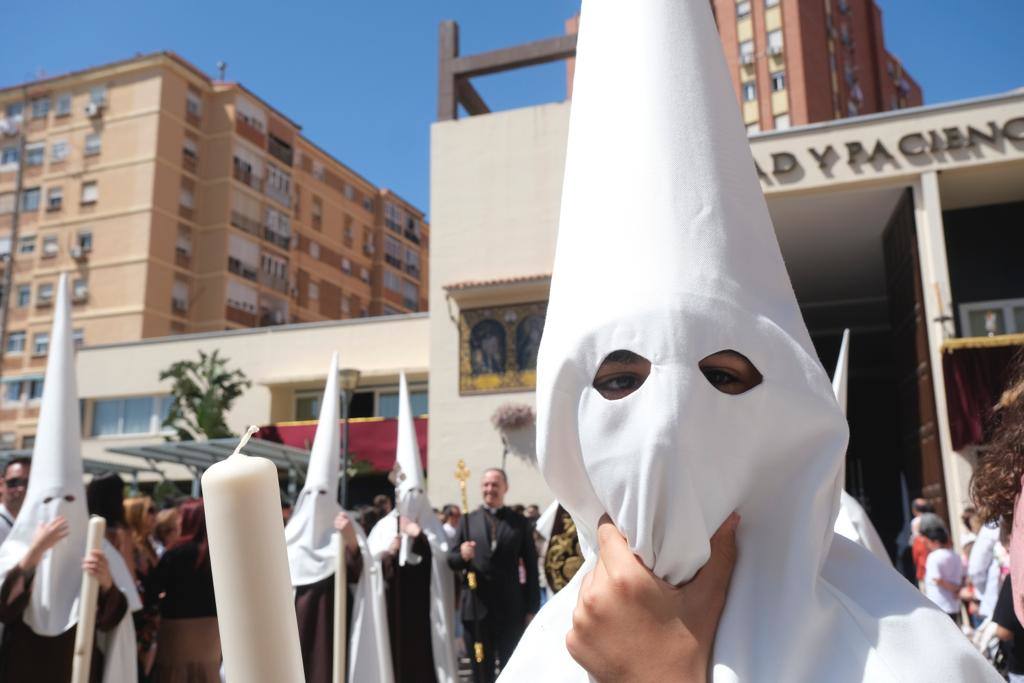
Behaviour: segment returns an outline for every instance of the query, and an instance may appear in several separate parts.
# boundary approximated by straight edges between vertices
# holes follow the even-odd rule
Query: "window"
[[[18,146],[13,145],[2,148],[0,151],[0,166],[14,165],[18,163],[19,153]]]
[[[31,108],[31,115],[32,119],[41,119],[47,117],[50,107],[50,99],[46,97],[33,99],[30,104]]]
[[[74,348],[79,349],[84,345],[84,330],[80,328],[78,329],[74,329],[72,333],[72,339]]]
[[[785,71],[779,71],[771,74],[770,75],[772,91],[777,92],[784,90],[786,87]]]
[[[62,209],[63,193],[63,188],[59,186],[48,188],[47,195],[47,211],[54,211]]]
[[[36,187],[23,190],[21,209],[23,211],[37,211],[39,207],[41,193],[40,188]]]
[[[56,162],[61,162],[67,160],[69,153],[69,146],[66,140],[59,140],[54,142],[51,147],[51,161]]]
[[[363,282],[368,283],[370,282],[370,277],[369,270],[363,266],[360,270],[360,278]]]
[[[743,100],[746,101],[753,101],[757,99],[756,90],[756,83],[752,81],[745,82],[741,85]]]
[[[774,117],[774,128],[777,130],[781,130],[790,128],[790,117],[788,113],[786,114],[781,114]]]
[[[183,186],[180,188],[179,201],[180,206],[190,209],[194,209],[194,194],[191,188]]]
[[[383,284],[386,289],[398,293],[402,292],[402,279],[394,272],[385,269],[383,275]]]
[[[341,270],[345,273],[351,275],[352,271],[352,266],[351,261],[347,258],[343,257],[341,261]]]
[[[780,0],[765,0],[765,7],[773,7],[778,5]]]
[[[266,181],[265,192],[268,196],[286,206],[291,206],[291,179],[289,175],[272,165],[268,165],[267,177]]]
[[[172,308],[175,312],[185,314],[187,313],[189,304],[189,287],[187,282],[181,280],[175,279],[172,286]]]
[[[311,223],[313,228],[318,231],[322,229],[322,199],[314,194],[312,198],[311,215]]]
[[[754,61],[754,40],[747,40],[739,43],[739,54],[741,63],[746,64],[752,64]]]
[[[31,295],[31,286],[27,284],[21,284],[17,286],[16,294],[17,308],[24,308],[30,305]]]
[[[740,0],[736,5],[736,11],[738,19],[742,19],[749,16],[751,13],[751,4],[750,0]]]
[[[320,256],[320,245],[316,242],[311,240],[308,247],[310,256],[314,258],[319,260]]]
[[[24,352],[26,344],[26,332],[22,331],[8,333],[7,340],[5,349],[7,354],[19,354]]]
[[[18,380],[12,381],[4,381],[5,386],[3,393],[3,401],[11,403],[16,403],[21,401],[22,382]]]
[[[183,148],[182,150],[184,159],[194,167],[198,160],[198,149],[196,141],[192,137],[185,136],[183,139]]]
[[[324,179],[324,167],[322,163],[318,161],[314,160],[312,164],[312,173],[315,178],[321,181],[325,180]]]
[[[75,279],[73,283],[72,292],[73,301],[81,301],[87,299],[88,295],[88,282],[84,279]]]
[[[378,412],[380,417],[389,418],[396,418],[398,414],[398,393],[382,393],[378,395]],[[427,414],[428,410],[428,392],[424,390],[420,391],[413,390],[409,392],[409,397],[410,409],[413,416],[418,416]]]
[[[962,335],[979,337],[984,336],[992,336],[1024,332],[1024,299],[1006,299],[983,302],[974,302],[962,304],[958,307],[959,311]]]
[[[15,206],[15,194],[12,192],[0,194],[0,215],[3,215],[13,213]]]
[[[93,247],[93,237],[91,231],[79,231],[76,235],[76,246],[84,253],[91,252]]]
[[[346,183],[344,187],[344,194],[345,198],[351,201],[355,199],[355,192],[354,188],[350,185]]]
[[[43,283],[38,286],[36,300],[39,305],[47,304],[52,302],[53,294],[53,283]]]
[[[7,117],[14,118],[22,116],[24,110],[24,106],[23,102],[14,102],[7,105],[5,109],[5,114]]]
[[[96,181],[87,181],[82,183],[81,194],[81,204],[94,204],[98,199],[98,185]]]
[[[18,254],[31,254],[35,251],[36,238],[33,234],[29,236],[24,236],[19,238],[18,243]]]
[[[363,206],[365,210],[372,213],[374,210],[374,202],[372,198],[366,197],[363,201]]]
[[[406,271],[410,273],[418,275],[420,262],[418,252],[412,249],[407,249],[405,261],[406,263]]]
[[[126,434],[155,434],[162,430],[162,423],[168,414],[173,403],[172,396],[144,396],[140,397],[103,400],[96,400],[93,404],[93,412],[91,430],[91,436],[102,436]]]
[[[308,295],[309,299],[314,300],[318,300],[319,296],[319,288],[316,283],[310,282],[308,285]]]
[[[403,302],[406,308],[416,310],[418,307],[419,293],[419,289],[417,285],[411,282],[403,280],[402,286]]]
[[[63,93],[57,97],[55,112],[57,117],[63,117],[71,114],[72,104],[72,97],[70,93]]]
[[[55,235],[47,235],[49,236],[44,236],[42,246],[42,256],[45,258],[51,258],[56,256],[59,250],[58,237]]]
[[[33,340],[33,348],[32,353],[36,356],[42,356],[48,354],[49,338],[49,333],[35,333]]]
[[[847,115],[851,117],[859,115],[860,112],[857,103],[851,100],[847,102],[847,107],[848,113]]]
[[[385,261],[390,264],[398,268],[402,268],[402,255],[403,249],[401,244],[398,240],[386,235],[384,244],[385,248]]]
[[[768,54],[777,55],[783,53],[783,36],[782,29],[775,29],[767,33]]]
[[[25,162],[27,166],[40,166],[43,164],[45,156],[45,143],[33,143],[25,146]]]
[[[102,106],[106,104],[106,96],[107,92],[105,86],[99,85],[100,86],[95,86],[90,89],[90,103]]]
[[[91,156],[98,155],[101,150],[101,138],[99,133],[90,133],[85,137],[84,156]]]
[[[198,93],[188,90],[186,97],[186,114],[196,117],[200,117],[202,112],[202,104],[201,99]]]

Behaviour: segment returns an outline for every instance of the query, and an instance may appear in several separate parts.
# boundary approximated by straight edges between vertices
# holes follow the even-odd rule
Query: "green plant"
[[[222,438],[234,436],[225,421],[225,415],[233,403],[252,384],[241,370],[231,370],[227,368],[228,358],[222,358],[216,350],[209,354],[199,350],[199,361],[187,360],[178,361],[160,373],[159,380],[173,379],[174,383],[171,389],[173,403],[162,425],[174,429],[178,440],[183,441]]]

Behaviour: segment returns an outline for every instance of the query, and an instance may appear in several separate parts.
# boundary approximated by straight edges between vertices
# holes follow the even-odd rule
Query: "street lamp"
[[[351,368],[344,368],[339,371],[339,382],[342,392],[342,408],[344,424],[343,439],[343,451],[341,493],[341,504],[343,509],[348,509],[349,447],[349,406],[351,398],[359,382],[360,374],[359,370]]]

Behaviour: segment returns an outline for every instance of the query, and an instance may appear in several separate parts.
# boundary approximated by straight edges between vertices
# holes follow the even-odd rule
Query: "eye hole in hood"
[[[617,350],[609,354],[604,360],[598,370],[593,381],[592,385],[606,400],[619,400],[634,392],[641,387],[650,374],[651,364],[649,360],[631,351],[625,350]]]
[[[711,385],[723,393],[733,395],[742,394],[759,385],[763,382],[763,377],[759,371],[747,357],[735,350],[723,350],[710,355],[701,360],[698,364],[699,369]]]

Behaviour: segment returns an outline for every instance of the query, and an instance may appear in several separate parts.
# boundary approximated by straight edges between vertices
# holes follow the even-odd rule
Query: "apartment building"
[[[823,121],[922,105],[922,89],[885,46],[881,11],[874,0],[710,0],[743,118],[749,132],[780,129]],[[566,21],[566,33],[576,34],[579,16]],[[567,60],[570,96],[574,59]]]
[[[30,447],[45,364],[55,284],[60,273],[69,273],[73,283],[75,333],[80,344],[107,344],[170,335],[412,312],[425,309],[429,230],[423,212],[391,192],[374,185],[302,135],[300,125],[239,84],[216,81],[173,53],[161,52],[0,90],[0,267],[12,268],[2,349],[0,405],[0,447]],[[144,412],[137,401],[117,416],[118,425],[158,423],[167,405],[157,400]]]

